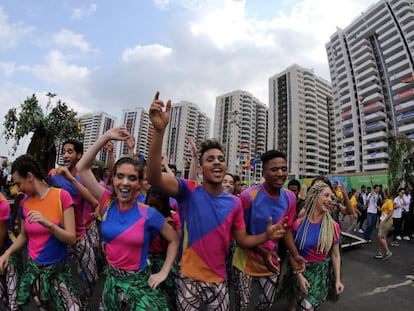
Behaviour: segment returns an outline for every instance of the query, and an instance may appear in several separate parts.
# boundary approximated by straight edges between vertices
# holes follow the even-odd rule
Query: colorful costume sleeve
[[[0,195],[0,221],[4,221],[9,220],[10,216],[10,206],[6,198],[1,194]]]

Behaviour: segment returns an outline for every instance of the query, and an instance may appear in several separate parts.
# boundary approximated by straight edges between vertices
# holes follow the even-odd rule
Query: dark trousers
[[[359,214],[358,217],[357,223],[359,223],[359,229],[362,229],[364,223],[367,217],[367,213],[366,209],[361,209]]]
[[[412,221],[410,212],[406,212],[404,210],[402,214],[403,230],[403,235],[406,236],[410,236],[411,232],[411,225],[412,227],[411,219]]]
[[[397,240],[396,239],[396,236],[401,236],[402,232],[402,218],[393,218],[393,228],[387,235],[387,237],[389,237],[393,236],[393,241]]]

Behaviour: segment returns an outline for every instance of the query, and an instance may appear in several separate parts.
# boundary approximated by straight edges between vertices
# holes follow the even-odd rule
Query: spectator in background
[[[296,197],[296,216],[299,215],[299,214],[302,209],[304,205],[304,200],[301,198],[300,197],[301,185],[299,180],[293,179],[288,182],[288,189],[294,193]]]
[[[393,230],[391,230],[388,234],[388,236],[393,236],[393,239],[391,243],[392,246],[399,246],[399,242],[397,242],[402,240],[401,234],[402,236],[402,210],[404,198],[404,191],[403,187],[398,189],[398,194],[394,199],[393,219]]]
[[[403,233],[402,231],[403,236],[402,239],[406,241],[410,241],[411,240],[410,235],[411,237],[411,230],[412,222],[411,224],[412,216],[412,211],[410,210],[411,196],[410,192],[411,190],[409,185],[407,185],[404,190],[402,209]]]
[[[385,188],[383,194],[383,204],[381,208],[381,212],[380,221],[378,232],[378,251],[374,258],[377,259],[387,260],[392,256],[392,252],[389,250],[386,238],[388,233],[393,225],[393,221],[392,220],[393,216],[394,204],[390,193],[388,188]]]
[[[368,196],[366,204],[367,208],[367,225],[366,229],[364,233],[364,238],[367,242],[371,242],[371,236],[372,232],[376,225],[378,211],[380,210],[380,206],[377,205],[381,201],[380,196],[380,186],[376,184],[375,186],[374,184],[374,192],[370,193],[370,195]]]
[[[359,225],[358,233],[364,233],[363,226],[364,223],[367,217],[366,203],[368,195],[366,186],[365,185],[361,185],[360,192],[358,195],[357,199],[358,209],[359,213],[357,222]]]
[[[350,221],[349,222],[349,226],[347,232],[349,233],[356,230],[358,217],[358,206],[357,195],[357,191],[354,187],[353,189],[352,187],[349,200],[353,209],[353,214],[350,214],[349,217]]]

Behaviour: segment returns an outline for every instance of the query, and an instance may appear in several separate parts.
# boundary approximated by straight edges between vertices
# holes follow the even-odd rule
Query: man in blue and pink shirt
[[[223,191],[222,181],[226,173],[225,157],[221,146],[216,140],[207,140],[201,144],[199,163],[203,176],[203,184],[193,181],[175,177],[161,171],[161,149],[164,133],[170,117],[171,101],[165,103],[158,98],[158,91],[150,108],[150,118],[154,127],[154,132],[147,163],[147,173],[150,184],[158,188],[169,196],[174,196],[177,200],[182,229],[179,257],[180,271],[177,281],[177,304],[179,310],[198,310],[202,301],[210,309],[229,310],[229,297],[226,279],[227,278],[225,260],[230,248],[231,233],[241,247],[253,247],[270,239],[275,239],[284,235],[284,222],[274,225],[268,220],[265,232],[254,236],[247,234],[243,218],[243,213],[240,201],[237,197]]]

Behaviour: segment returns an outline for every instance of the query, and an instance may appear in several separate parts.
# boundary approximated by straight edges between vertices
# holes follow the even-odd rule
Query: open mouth
[[[122,198],[127,198],[129,196],[130,192],[130,191],[131,190],[127,189],[122,188],[121,190],[120,188],[120,194]]]

